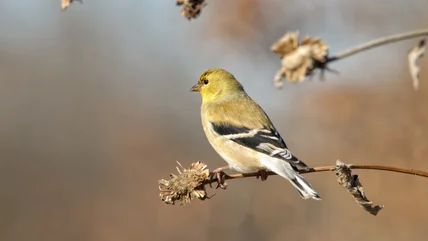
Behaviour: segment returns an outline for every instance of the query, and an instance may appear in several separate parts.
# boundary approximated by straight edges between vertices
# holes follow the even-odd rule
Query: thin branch
[[[288,32],[280,39],[271,46],[271,51],[279,55],[281,59],[281,67],[274,76],[274,83],[277,88],[281,88],[283,85],[283,78],[289,82],[298,83],[315,74],[315,70],[321,70],[321,78],[326,70],[336,72],[328,67],[329,63],[345,58],[360,52],[384,45],[391,43],[413,38],[424,36],[428,36],[428,29],[422,29],[381,38],[366,43],[352,48],[332,56],[328,55],[328,46],[320,39],[307,36],[299,42],[299,36],[298,32]]]
[[[260,177],[265,180],[267,176],[277,174],[273,172],[261,172],[242,174],[234,174],[228,175],[221,171],[229,169],[226,167],[218,168],[211,172],[208,171],[207,165],[201,162],[191,163],[189,168],[183,168],[179,162],[180,168],[177,168],[179,175],[171,174],[169,180],[161,179],[159,182],[160,196],[163,202],[169,204],[173,204],[177,201],[184,205],[195,199],[205,200],[210,198],[206,191],[205,186],[217,182],[219,188],[225,189],[227,185],[226,180],[237,179],[251,177]],[[380,210],[385,206],[381,205],[374,205],[367,197],[363,187],[357,175],[352,175],[351,169],[360,169],[386,171],[413,175],[428,178],[428,172],[425,171],[384,165],[356,164],[346,164],[338,160],[334,166],[327,166],[315,167],[308,170],[301,170],[300,173],[304,174],[320,172],[333,172],[336,174],[338,183],[348,191],[354,198],[359,205],[366,211],[373,215],[377,215]]]
[[[352,175],[351,169],[358,169],[373,170],[386,171],[406,174],[419,176],[423,177],[428,178],[428,172],[420,170],[402,168],[398,167],[381,165],[357,164],[351,164],[347,165],[338,160],[335,166],[330,166],[314,167],[307,171],[303,170],[300,171],[301,174],[306,174],[311,173],[333,171],[336,173],[338,183],[348,191],[352,195],[355,200],[364,210],[373,215],[376,216],[381,209],[385,206],[383,205],[373,205],[373,202],[368,199],[366,195],[363,187],[359,179],[358,175]],[[226,180],[236,179],[250,177],[259,177],[261,173],[257,173],[241,174],[235,174],[227,175],[223,178]],[[218,181],[210,179],[205,184],[211,184]],[[266,175],[277,175],[276,173],[272,172],[267,172]],[[223,184],[227,185],[226,183]]]
[[[348,169],[356,169],[373,170],[386,171],[406,174],[424,177],[428,179],[428,172],[420,170],[413,169],[409,169],[398,167],[383,165],[358,164],[350,164]],[[331,171],[336,167],[332,165],[333,166],[328,166],[314,167],[307,171],[304,170],[298,171],[302,174],[306,174],[320,172],[326,172]],[[239,173],[237,174],[232,174],[225,177],[226,180],[237,179],[249,177],[256,177],[260,175],[259,173],[249,173],[243,174]],[[272,172],[267,172],[267,175],[277,175],[276,173]],[[216,182],[214,179],[211,183]]]
[[[423,30],[418,30],[400,34],[389,36],[374,40],[369,42],[350,49],[344,51],[331,57],[328,57],[326,63],[328,63],[341,59],[345,58],[360,52],[391,43],[400,41],[412,38],[414,38],[428,35],[428,29],[421,29]]]

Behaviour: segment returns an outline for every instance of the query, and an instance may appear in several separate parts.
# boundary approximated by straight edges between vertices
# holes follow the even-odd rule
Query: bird
[[[201,119],[204,132],[209,142],[216,152],[227,162],[228,166],[214,170],[217,175],[217,180],[220,185],[220,173],[229,169],[242,173],[259,172],[262,180],[267,180],[267,171],[271,171],[288,180],[295,187],[302,198],[320,200],[321,198],[311,185],[299,174],[299,170],[311,170],[306,164],[290,152],[281,136],[265,112],[246,92],[240,82],[227,70],[219,68],[213,68],[205,71],[201,74],[197,82],[189,91],[199,92],[202,100],[201,109]]]

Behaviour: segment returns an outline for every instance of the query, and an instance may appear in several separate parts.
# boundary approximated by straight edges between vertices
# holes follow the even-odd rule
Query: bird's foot
[[[231,168],[229,166],[225,166],[225,167],[218,168],[214,170],[210,173],[210,178],[209,176],[210,182],[210,187],[212,187],[211,183],[214,182],[215,179],[217,183],[217,185],[216,189],[220,188],[222,189],[226,189],[228,184],[227,184],[225,180],[228,175],[223,171]]]
[[[266,170],[260,170],[258,173],[258,175],[256,177],[258,180],[260,177],[261,181],[263,181],[267,180],[268,176],[268,174]]]

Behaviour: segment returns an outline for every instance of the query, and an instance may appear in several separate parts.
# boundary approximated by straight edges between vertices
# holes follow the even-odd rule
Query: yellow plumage
[[[209,69],[201,75],[196,85],[191,88],[192,91],[196,91],[200,93],[202,98],[201,115],[203,128],[210,143],[223,159],[228,163],[231,168],[243,173],[270,170],[287,179],[294,185],[304,199],[310,198],[320,199],[319,195],[314,191],[312,187],[298,172],[297,167],[307,169],[309,168],[290,152],[269,118],[260,106],[248,96],[241,84],[236,80],[234,76],[225,70],[221,69]]]

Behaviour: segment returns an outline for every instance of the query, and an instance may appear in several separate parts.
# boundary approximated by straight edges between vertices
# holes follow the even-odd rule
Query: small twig
[[[350,164],[348,169],[357,169],[374,170],[387,171],[406,174],[419,176],[423,177],[428,178],[428,172],[423,171],[421,170],[409,169],[391,166],[381,165],[359,164]],[[336,166],[322,166],[320,167],[314,167],[307,171],[303,170],[300,171],[301,174],[306,174],[320,172],[325,172],[332,171]],[[239,173],[237,174],[232,174],[225,177],[226,180],[237,179],[249,177],[256,177],[260,175],[259,173],[249,173],[243,174]],[[277,175],[276,173],[268,171],[266,175]],[[211,183],[215,182],[214,179]]]
[[[345,58],[360,52],[391,43],[401,41],[406,39],[415,38],[428,35],[428,29],[421,29],[423,30],[418,30],[399,34],[385,37],[371,41],[344,51],[328,58],[325,63],[329,63],[337,60]]]
[[[277,88],[281,88],[283,85],[283,78],[289,82],[297,83],[305,80],[306,78],[314,75],[316,70],[321,70],[321,77],[325,71],[334,71],[327,66],[332,62],[342,59],[363,51],[391,43],[413,38],[424,36],[428,36],[428,29],[422,29],[381,38],[366,43],[349,49],[335,55],[331,56],[328,53],[328,46],[318,38],[308,37],[303,38],[299,43],[299,37],[298,32],[288,32],[280,39],[271,46],[271,50],[281,58],[281,67],[274,76],[274,83]]]
[[[376,216],[380,210],[385,206],[383,205],[374,205],[366,196],[362,185],[361,184],[357,175],[351,175],[351,169],[359,169],[374,170],[387,171],[407,174],[419,176],[423,177],[428,178],[428,172],[420,170],[408,169],[397,167],[381,165],[376,165],[354,164],[347,165],[343,163],[338,160],[335,166],[330,166],[314,167],[307,171],[303,170],[300,171],[301,174],[306,174],[310,173],[321,172],[334,171],[338,179],[338,183],[343,187],[353,196],[356,201],[363,209],[371,214]],[[252,177],[258,177],[261,173],[249,173],[247,174],[233,174],[225,176],[225,180],[237,179],[241,178]],[[272,172],[267,172],[267,175],[277,175],[276,173]],[[215,180],[209,180],[206,185],[217,181]]]
[[[210,198],[207,194],[205,186],[220,181],[211,178],[213,173],[209,171],[204,163],[200,162],[196,162],[191,164],[189,168],[183,168],[179,163],[178,175],[171,174],[169,180],[163,179],[159,180],[160,197],[166,204],[174,204],[178,200],[182,206],[195,199],[205,200]],[[428,178],[428,172],[420,170],[402,168],[398,167],[382,165],[351,164],[347,164],[337,161],[335,166],[327,166],[315,167],[308,170],[300,170],[301,174],[332,171],[335,172],[338,179],[338,183],[344,187],[354,198],[360,206],[373,215],[376,215],[383,207],[383,205],[378,206],[373,204],[366,196],[363,188],[359,180],[357,175],[352,175],[350,169],[361,169],[387,171],[419,176]],[[250,177],[260,177],[260,172],[255,173],[225,175],[221,178],[220,183],[229,180]],[[265,172],[263,176],[276,175],[274,172]]]

